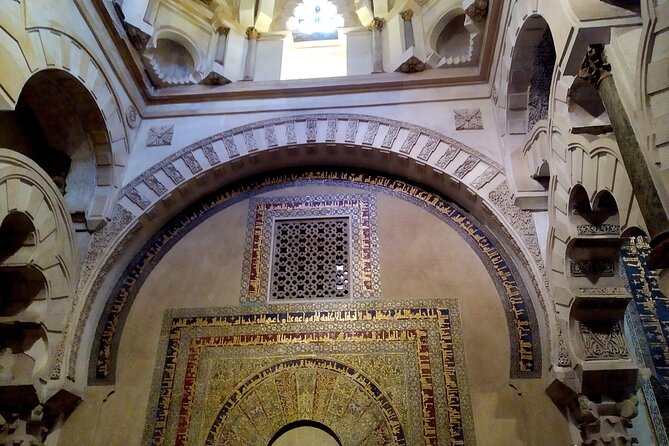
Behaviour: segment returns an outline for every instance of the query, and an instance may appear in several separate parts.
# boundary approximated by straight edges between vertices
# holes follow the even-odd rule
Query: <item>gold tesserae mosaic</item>
[[[143,443],[157,445],[267,445],[280,428],[299,421],[311,421],[328,426],[344,446],[401,445],[475,445],[475,439],[456,301],[452,299],[412,301],[262,305],[240,308],[166,310]]]

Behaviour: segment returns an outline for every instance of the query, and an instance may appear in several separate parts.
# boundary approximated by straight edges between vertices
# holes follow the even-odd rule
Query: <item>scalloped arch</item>
[[[68,211],[58,189],[45,172],[33,161],[20,153],[0,148],[0,221],[4,220],[5,216],[14,212],[19,212],[29,218],[35,230],[36,238],[34,246],[25,247],[16,252],[15,256],[4,260],[15,267],[28,266],[35,268],[44,278],[46,294],[43,299],[15,316],[23,321],[38,323],[44,326],[48,339],[48,358],[35,379],[46,379],[51,368],[56,361],[57,349],[66,325],[67,315],[71,308],[78,278],[78,263],[74,240],[74,232]]]

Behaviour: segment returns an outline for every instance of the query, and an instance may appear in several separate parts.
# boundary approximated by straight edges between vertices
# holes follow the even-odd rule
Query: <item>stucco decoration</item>
[[[157,362],[148,411],[144,440],[145,444],[208,445],[265,445],[281,427],[299,420],[311,420],[324,424],[333,430],[344,444],[377,445],[476,445],[456,300],[445,299],[408,302],[324,303],[305,305],[270,305],[241,308],[166,310],[159,349],[163,356]]]

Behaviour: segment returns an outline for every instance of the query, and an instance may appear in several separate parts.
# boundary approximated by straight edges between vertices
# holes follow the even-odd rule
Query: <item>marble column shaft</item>
[[[257,45],[257,41],[260,37],[260,33],[253,27],[249,27],[246,32],[246,34],[248,41],[248,47],[246,55],[244,74],[243,80],[248,81],[252,81],[254,77],[256,58]]]
[[[381,36],[381,31],[384,25],[384,20],[378,17],[374,17],[372,21],[369,26],[372,33],[372,44],[373,66],[372,74],[379,73],[384,73],[383,62],[383,54]]]
[[[669,220],[663,206],[628,115],[624,107],[612,76],[610,66],[606,61],[602,45],[594,45],[589,48],[585,63],[579,75],[597,84],[601,99],[609,117],[620,151],[622,160],[627,171],[631,184],[649,233],[653,250],[647,265],[653,269],[669,267]]]
[[[404,34],[405,46],[404,51],[411,47],[415,45],[414,34],[412,20],[414,14],[412,10],[409,9],[402,12],[401,16],[404,22]]]

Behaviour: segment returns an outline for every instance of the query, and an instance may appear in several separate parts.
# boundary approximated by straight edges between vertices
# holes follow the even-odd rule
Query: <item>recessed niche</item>
[[[0,324],[0,383],[15,385],[30,384],[35,370],[45,366],[47,359],[47,343],[45,330],[38,324],[30,323],[15,323],[11,324]]]
[[[155,47],[147,49],[145,55],[149,62],[150,68],[149,73],[154,83],[160,86],[170,86],[190,84],[194,83],[193,75],[195,71],[195,62],[192,55],[185,46],[180,43],[170,39],[163,38],[157,40]]]
[[[0,246],[0,263],[14,254],[23,247],[30,246],[34,246],[36,242],[36,235],[34,226],[31,220],[26,214],[19,212],[12,212],[6,216],[0,225],[0,239],[2,243]]]
[[[29,266],[24,267],[8,268],[0,268],[0,303],[0,317],[9,317],[18,315],[31,305],[30,304],[36,300],[42,300],[46,298],[46,282],[44,277],[40,271],[33,267]]]
[[[444,57],[465,57],[469,51],[470,41],[470,32],[465,26],[465,15],[464,13],[457,16],[448,22],[437,39],[436,49],[438,54]]]

